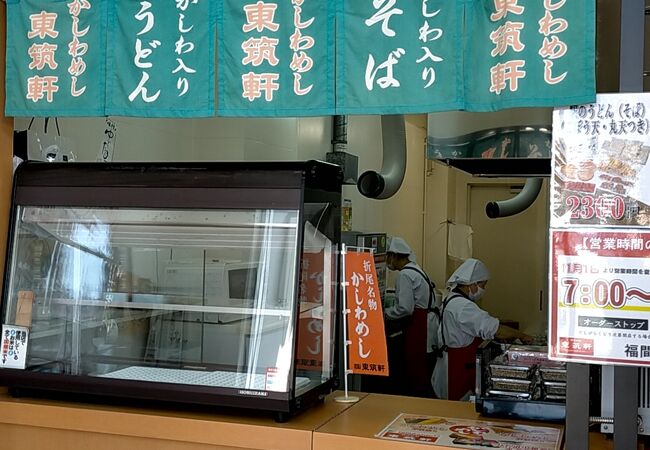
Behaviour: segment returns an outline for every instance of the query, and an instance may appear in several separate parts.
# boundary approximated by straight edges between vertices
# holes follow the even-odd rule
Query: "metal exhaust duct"
[[[407,155],[406,146],[406,136],[404,119],[404,115],[382,115],[381,118],[383,149],[383,159],[381,172],[371,171],[364,172],[358,179],[357,186],[360,193],[366,197],[377,199],[386,199],[392,197],[400,188],[405,176]]]
[[[347,116],[343,115],[335,115],[333,118],[333,140],[332,138],[333,151],[347,151],[347,147],[348,143],[347,138]]]
[[[493,219],[496,218],[512,216],[522,212],[532,205],[538,196],[543,183],[543,178],[528,178],[521,192],[514,197],[504,201],[491,202],[486,204],[486,213],[488,217]]]

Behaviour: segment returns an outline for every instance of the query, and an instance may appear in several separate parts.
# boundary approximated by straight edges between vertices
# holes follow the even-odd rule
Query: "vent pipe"
[[[541,189],[543,182],[543,178],[528,178],[521,192],[514,197],[504,201],[491,202],[486,204],[486,214],[490,219],[512,216],[522,212],[532,205],[536,199]]]
[[[367,197],[377,199],[386,199],[392,197],[400,188],[405,176],[407,155],[406,146],[406,136],[404,119],[404,115],[382,115],[381,118],[383,149],[383,159],[381,172],[371,171],[364,172],[359,178],[357,184],[358,189],[361,194]]]

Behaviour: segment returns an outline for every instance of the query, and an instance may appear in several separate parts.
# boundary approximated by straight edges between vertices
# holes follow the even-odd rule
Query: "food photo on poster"
[[[523,449],[534,450],[553,450],[559,447],[562,440],[562,430],[556,427],[532,426],[503,422],[496,423],[492,422],[466,419],[441,417],[402,413],[375,436],[382,439],[433,445],[449,448],[474,449],[481,448],[497,448],[511,450]]]
[[[555,109],[553,121],[552,182],[552,208],[551,227],[560,227],[579,225],[634,226],[650,226],[650,190],[642,188],[650,181],[650,169],[648,162],[650,151],[649,121],[650,113],[650,94],[600,94],[594,104]]]

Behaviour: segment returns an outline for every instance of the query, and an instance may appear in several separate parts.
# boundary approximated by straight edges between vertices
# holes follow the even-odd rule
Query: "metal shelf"
[[[55,298],[52,303],[74,306],[90,306],[110,308],[143,309],[173,311],[182,311],[212,313],[239,314],[272,316],[291,317],[292,310],[287,309],[254,308],[242,307],[214,306],[193,305],[168,303],[121,302],[108,302],[100,300],[79,300]]]
[[[265,374],[232,372],[224,371],[206,371],[135,366],[125,368],[101,375],[99,377],[142,381],[210,386],[215,387],[235,388],[242,389],[267,390],[266,382],[267,378]],[[306,386],[312,381],[305,377],[296,377],[296,390]]]

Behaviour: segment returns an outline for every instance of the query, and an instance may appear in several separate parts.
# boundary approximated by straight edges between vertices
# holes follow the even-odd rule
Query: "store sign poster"
[[[595,229],[553,230],[551,234],[552,257],[550,325],[549,338],[549,357],[554,360],[629,365],[650,365],[650,231],[635,230]]]
[[[383,316],[382,305],[374,262],[373,254],[369,252],[361,252],[349,251],[344,254],[345,262],[345,272],[347,307],[347,318],[349,367],[352,373],[359,374],[388,376],[389,372]]]
[[[49,1],[27,0],[7,0],[7,66],[6,75],[7,97],[4,113],[9,116],[60,116],[104,116],[105,98],[105,10],[107,2],[94,0]]]
[[[24,369],[26,366],[26,357],[29,335],[29,329],[26,327],[11,325],[2,325],[2,351],[0,361],[0,368],[7,368]]]
[[[650,94],[598,94],[596,103],[554,110],[553,125],[551,227],[562,227],[588,225],[632,227],[650,225]]]
[[[466,419],[437,417],[402,413],[376,436],[383,439],[434,445],[438,448],[444,447],[466,449],[489,448],[496,448],[510,450],[553,450],[561,448],[562,436],[561,428],[522,425],[503,422],[491,422]]]

